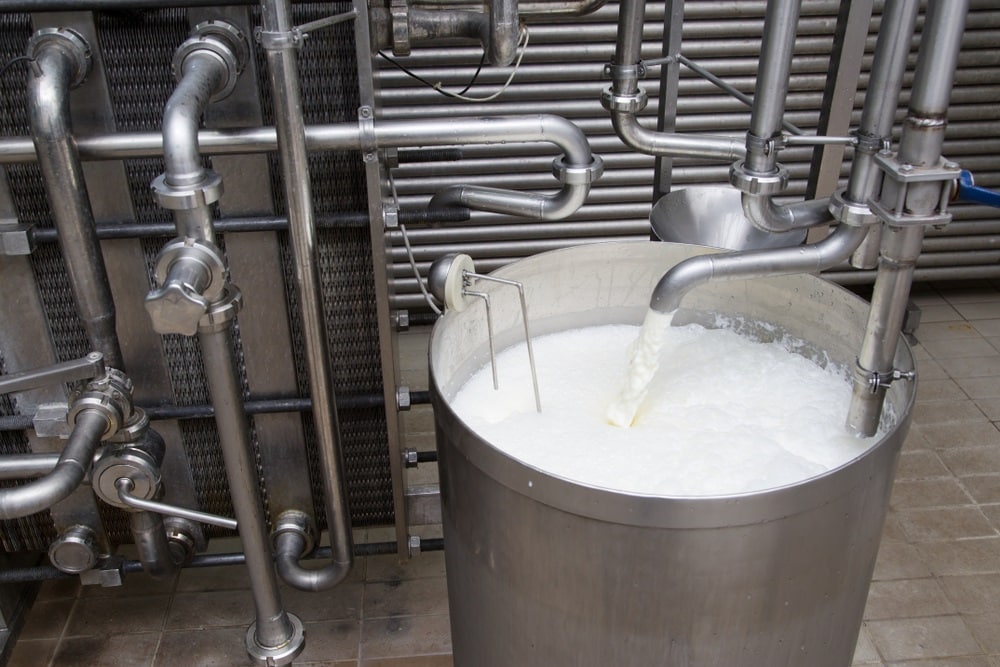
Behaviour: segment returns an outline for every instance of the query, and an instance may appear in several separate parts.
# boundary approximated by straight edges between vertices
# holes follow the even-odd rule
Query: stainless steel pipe
[[[96,230],[88,192],[73,134],[70,116],[70,89],[82,82],[89,68],[89,47],[81,36],[70,30],[41,30],[33,36],[29,49],[34,60],[28,76],[28,113],[34,148],[44,181],[76,308],[84,324],[92,349],[102,353],[108,366],[121,369],[125,366],[117,335],[115,306]]]
[[[46,509],[66,498],[79,487],[93,462],[94,455],[109,426],[108,418],[103,412],[95,410],[83,410],[77,417],[76,423],[54,468],[48,474],[26,485],[0,490],[0,519],[13,519],[27,516]]]
[[[881,418],[887,383],[871,384],[871,378],[891,374],[916,262],[921,250],[924,227],[918,220],[935,212],[940,200],[941,184],[937,181],[910,184],[901,213],[914,217],[914,223],[901,225],[887,220],[883,234],[882,249],[872,300],[872,307],[858,360],[852,399],[847,421],[848,427],[863,435],[875,434]],[[899,162],[919,168],[935,168],[940,160],[948,107],[968,6],[968,0],[936,0],[929,3],[916,68],[908,115],[904,125],[898,155]],[[882,196],[890,200],[895,196],[885,175]]]
[[[267,52],[268,73],[273,93],[279,156],[288,208],[289,230],[302,319],[306,366],[308,370],[313,420],[318,442],[319,463],[333,560],[324,567],[314,570],[302,568],[296,560],[304,555],[299,544],[304,537],[294,532],[279,533],[276,542],[276,551],[282,558],[279,572],[288,584],[306,590],[324,590],[341,582],[347,575],[353,563],[352,537],[346,489],[341,438],[323,307],[315,224],[298,74],[298,60],[295,48],[271,48]],[[262,22],[264,32],[285,33],[293,28],[289,3],[285,0],[268,0],[263,4]]]

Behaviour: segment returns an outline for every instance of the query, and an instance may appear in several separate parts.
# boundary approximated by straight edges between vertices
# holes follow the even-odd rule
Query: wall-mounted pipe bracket
[[[314,31],[352,20],[357,17],[357,11],[353,9],[346,12],[326,17],[294,27],[287,31],[266,31],[261,28],[256,29],[254,33],[255,40],[266,50],[280,50],[301,48],[305,40]]]

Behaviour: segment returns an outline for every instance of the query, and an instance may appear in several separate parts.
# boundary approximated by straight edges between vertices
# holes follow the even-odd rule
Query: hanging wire
[[[35,60],[29,56],[18,56],[10,60],[0,68],[0,79],[7,73],[7,70],[17,63],[22,62],[32,62]]]
[[[419,288],[425,300],[434,313],[439,316],[442,315],[442,310],[435,304],[432,296],[428,291],[420,274],[416,262],[408,237],[407,231],[405,225],[400,222],[398,225],[403,241],[409,263],[417,282]],[[395,207],[399,211],[399,200],[391,168],[387,175],[391,193]]]
[[[468,102],[488,102],[498,98],[511,84],[518,71],[528,46],[529,38],[529,32],[526,25],[522,25],[519,33],[518,44],[520,51],[509,76],[498,92],[482,98],[466,96],[465,94],[471,87],[475,81],[485,61],[485,53],[472,80],[461,92],[457,93],[444,89],[442,83],[433,83],[422,77],[382,51],[377,52],[380,56],[412,78],[429,87],[441,94],[453,98]]]

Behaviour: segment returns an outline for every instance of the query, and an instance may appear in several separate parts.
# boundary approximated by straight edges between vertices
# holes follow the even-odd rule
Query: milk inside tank
[[[454,652],[457,665],[849,664],[858,635],[899,449],[906,432],[915,383],[892,384],[880,433],[864,441],[833,434],[843,451],[789,473],[734,486],[730,477],[757,460],[737,461],[725,442],[716,457],[720,467],[699,465],[691,472],[670,451],[671,418],[660,415],[644,428],[617,429],[641,440],[633,467],[614,470],[588,447],[585,420],[589,407],[554,424],[524,451],[511,453],[490,440],[490,424],[480,424],[456,396],[472,375],[491,364],[485,310],[477,303],[464,311],[445,313],[431,336],[430,362],[441,465],[445,541]],[[567,389],[546,381],[549,356],[572,365],[571,345],[560,339],[546,354],[545,336],[587,327],[638,325],[644,320],[652,287],[668,268],[690,255],[710,250],[667,243],[623,243],[586,246],[539,255],[504,268],[496,275],[523,283],[538,360],[542,413],[548,401],[558,418]],[[781,342],[811,367],[828,374],[852,368],[867,316],[867,303],[813,275],[704,284],[685,297],[674,324],[732,328],[756,340]],[[829,446],[813,426],[819,419],[792,413],[787,398],[752,396],[743,401],[782,429],[802,430],[797,446],[822,458]],[[517,293],[485,284],[475,287],[489,293],[497,349],[510,348],[524,339]],[[497,379],[502,389],[486,412],[508,411],[503,402],[518,402],[517,374],[501,363]],[[709,366],[706,357],[699,391],[710,392],[724,381],[725,366]],[[895,367],[913,369],[909,348],[900,345]],[[679,487],[646,485],[644,478],[671,477]],[[698,436],[697,418],[677,413],[688,429]],[[535,452],[558,447],[556,460],[534,457]],[[808,381],[808,370],[794,372],[784,382]],[[741,399],[718,388],[723,405]],[[747,373],[741,359],[731,359],[731,371]],[[762,472],[783,465],[776,458],[761,465]],[[761,458],[774,456],[759,443]],[[512,384],[515,398],[503,397]]]

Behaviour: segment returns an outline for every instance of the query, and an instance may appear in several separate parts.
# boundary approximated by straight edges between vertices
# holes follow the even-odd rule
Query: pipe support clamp
[[[956,163],[941,157],[934,166],[918,166],[900,162],[898,154],[890,151],[881,151],[875,157],[875,162],[883,174],[881,189],[879,195],[871,201],[872,211],[882,220],[891,226],[898,227],[917,225],[944,226],[952,220],[952,214],[947,210],[957,180],[961,174],[960,166]],[[913,213],[907,201],[912,185],[937,184],[939,192],[935,209],[927,214]]]
[[[737,161],[730,167],[730,183],[735,187],[746,194],[764,196],[779,194],[787,187],[789,176],[787,168],[777,163],[775,171],[768,173],[755,172],[746,168],[744,161]]]
[[[561,182],[568,185],[588,185],[600,178],[603,173],[604,167],[603,161],[598,155],[593,155],[590,165],[583,166],[566,164],[565,154],[554,159],[552,167],[553,175]]]
[[[627,94],[614,92],[613,87],[609,87],[602,91],[601,98],[601,104],[607,110],[613,112],[635,114],[643,110],[648,105],[648,96],[644,89],[638,89],[635,93]]]

